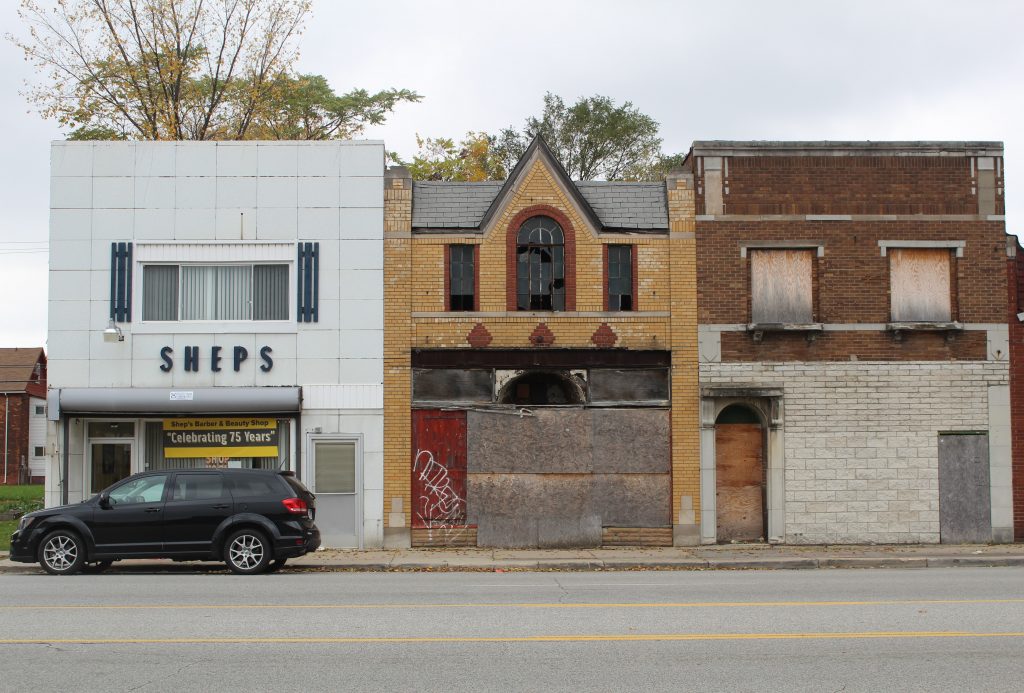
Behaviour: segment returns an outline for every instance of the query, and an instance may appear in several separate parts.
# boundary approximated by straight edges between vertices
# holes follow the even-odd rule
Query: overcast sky
[[[401,105],[385,124],[364,133],[407,157],[415,152],[415,135],[459,137],[469,130],[495,131],[539,112],[545,90],[561,95],[568,102],[597,93],[631,103],[660,122],[666,153],[685,152],[694,139],[789,140],[1002,140],[1006,147],[1007,230],[1024,231],[1024,107],[1024,2],[973,0],[809,2],[586,0],[521,0],[515,3],[419,1],[353,2],[314,0],[314,14],[301,41],[300,70],[326,75],[334,89],[405,87],[426,96],[422,103]],[[33,113],[19,93],[30,73],[17,48],[0,42],[0,162],[0,203],[0,276],[4,293],[0,310],[0,346],[35,346],[45,343],[49,141],[63,137],[59,129]],[[12,0],[5,0],[0,15],[2,33],[24,34]]]

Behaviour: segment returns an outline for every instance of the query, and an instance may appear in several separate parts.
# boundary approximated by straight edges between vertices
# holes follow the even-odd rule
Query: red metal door
[[[467,436],[466,412],[462,411],[413,410],[413,423],[412,498],[413,508],[412,527],[417,528],[429,528],[448,527],[465,524],[466,512]]]

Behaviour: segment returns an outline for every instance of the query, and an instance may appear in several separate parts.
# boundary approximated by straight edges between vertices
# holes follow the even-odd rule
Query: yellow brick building
[[[504,183],[414,183],[403,168],[389,170],[385,182],[385,540],[388,545],[583,546],[626,544],[694,544],[699,539],[699,434],[693,180],[689,173],[672,174],[662,183],[572,182],[541,138],[534,141]]]

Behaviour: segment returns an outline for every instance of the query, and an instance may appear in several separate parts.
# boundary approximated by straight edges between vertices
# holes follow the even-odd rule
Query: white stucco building
[[[383,143],[363,142],[58,142],[52,144],[49,300],[49,406],[51,457],[47,471],[46,504],[78,501],[132,472],[200,466],[276,467],[294,470],[318,495],[318,521],[326,546],[374,547],[382,544],[383,448]]]

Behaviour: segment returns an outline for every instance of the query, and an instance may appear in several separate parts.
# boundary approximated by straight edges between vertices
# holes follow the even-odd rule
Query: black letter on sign
[[[260,366],[260,371],[267,372],[271,370],[273,366],[273,361],[270,355],[272,351],[271,347],[265,346],[260,349],[260,356],[263,360],[264,364]]]
[[[199,372],[199,346],[185,346],[185,372]]]
[[[220,372],[221,370],[219,363],[221,360],[220,352],[223,347],[217,346],[213,346],[211,349],[211,370],[214,372]]]
[[[169,346],[164,346],[160,352],[160,356],[164,363],[164,364],[159,367],[162,372],[170,372],[173,366],[173,361],[170,355],[173,353],[173,349]]]
[[[240,371],[241,363],[246,360],[248,356],[247,350],[241,346],[234,346],[234,357],[233,361],[234,365],[234,371],[236,372]]]

